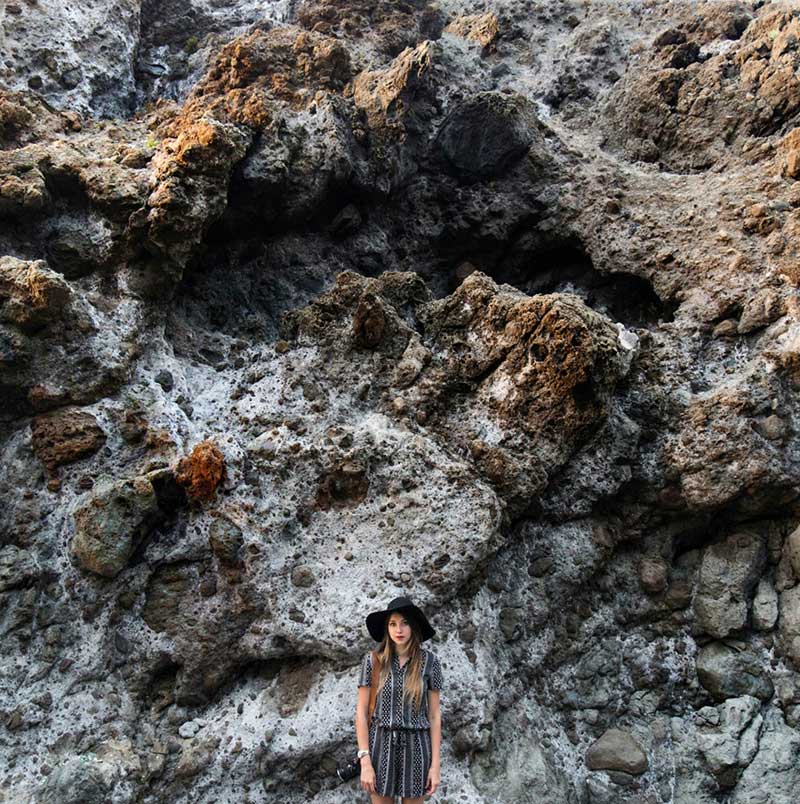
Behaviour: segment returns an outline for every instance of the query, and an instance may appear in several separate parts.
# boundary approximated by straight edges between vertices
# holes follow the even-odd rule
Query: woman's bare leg
[[[403,798],[402,800],[403,804],[422,804],[424,798],[421,797],[417,798]]]
[[[386,797],[378,795],[373,793],[371,796],[372,804],[394,804],[394,799],[391,797]]]

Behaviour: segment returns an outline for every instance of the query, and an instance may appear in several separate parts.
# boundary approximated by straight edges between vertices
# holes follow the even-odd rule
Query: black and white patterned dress
[[[376,776],[376,793],[382,796],[416,798],[423,796],[432,757],[430,726],[428,718],[428,690],[441,690],[443,682],[441,667],[438,656],[422,648],[423,695],[419,711],[414,711],[411,701],[403,702],[403,686],[409,661],[401,667],[396,653],[392,656],[391,673],[378,694],[369,731],[369,745],[371,758]],[[372,652],[363,658],[358,686],[372,686]]]

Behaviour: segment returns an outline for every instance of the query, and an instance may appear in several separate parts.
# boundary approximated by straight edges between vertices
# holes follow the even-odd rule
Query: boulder
[[[749,764],[758,749],[758,735],[764,719],[759,713],[760,703],[757,699],[750,696],[744,696],[737,698],[731,698],[716,708],[706,707],[698,711],[697,717],[701,725],[697,734],[697,744],[711,772],[720,787],[726,789],[734,786],[741,768]]]
[[[150,480],[144,477],[135,477],[130,479],[116,480],[104,478],[97,482],[87,500],[77,507],[73,515],[75,531],[71,544],[72,553],[83,568],[106,577],[114,577],[123,569],[134,550],[161,516],[156,493]]]
[[[747,621],[749,594],[755,585],[766,562],[766,547],[760,534],[744,531],[731,535],[721,542],[711,545],[705,549],[699,573],[698,587],[694,601],[694,608],[697,625],[704,631],[719,639],[743,628]]]
[[[643,773],[648,769],[649,765],[647,757],[642,747],[630,733],[616,728],[610,728],[601,737],[590,746],[586,754],[586,766],[592,770],[598,770],[619,771],[635,775]]]
[[[241,563],[241,553],[243,545],[243,536],[241,528],[227,518],[220,517],[214,520],[209,527],[209,543],[212,551],[222,563],[231,566],[235,566]]]
[[[774,628],[778,617],[778,594],[772,582],[763,577],[759,582],[757,590],[753,600],[752,615],[753,627],[760,631],[769,631]]]
[[[488,49],[496,40],[500,31],[498,18],[494,12],[487,11],[482,13],[458,16],[444,28],[444,32],[476,42],[484,48]]]
[[[705,646],[699,651],[696,662],[697,671],[700,682],[716,701],[747,695],[766,701],[772,697],[774,690],[773,685],[760,661],[752,653],[736,650],[721,642],[714,642]]]
[[[437,135],[437,145],[452,170],[461,178],[474,181],[487,179],[498,176],[524,156],[539,135],[535,113],[529,101],[518,95],[512,96],[496,92],[482,92],[457,105],[444,121]]]
[[[60,275],[49,269],[44,261],[28,262],[11,257],[1,257],[0,262],[0,321],[7,322],[26,332],[33,332],[58,319],[71,298],[71,291],[69,286]]]
[[[784,654],[788,656],[797,670],[800,670],[800,585],[782,591],[780,598],[780,613],[779,622],[780,644]]]

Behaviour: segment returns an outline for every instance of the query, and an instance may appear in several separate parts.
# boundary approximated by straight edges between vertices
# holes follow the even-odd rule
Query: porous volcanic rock
[[[357,671],[372,642],[363,616],[403,594],[425,609],[437,633],[428,643],[444,668],[441,800],[466,804],[755,804],[794,804],[800,784],[800,267],[800,13],[786,0],[489,2],[364,0],[90,0],[77,10],[55,0],[6,1],[0,111],[0,799],[23,802],[350,804],[356,783],[339,784],[335,765],[353,755]]]

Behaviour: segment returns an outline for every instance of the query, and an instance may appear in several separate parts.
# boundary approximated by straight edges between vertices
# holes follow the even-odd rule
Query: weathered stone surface
[[[768,579],[762,578],[759,582],[757,590],[753,600],[752,614],[754,627],[761,631],[769,631],[774,628],[778,617],[778,596],[774,586]]]
[[[630,157],[651,161],[660,160],[672,169],[705,170],[722,157],[729,142],[741,139],[740,147],[746,147],[747,136],[763,136],[777,130],[785,116],[790,118],[797,105],[794,95],[797,79],[791,72],[792,57],[786,43],[796,36],[798,20],[784,6],[762,16],[745,27],[738,47],[710,54],[706,60],[700,59],[700,46],[706,33],[702,27],[692,33],[692,40],[659,48],[650,55],[654,68],[632,75],[618,86],[608,102],[609,133]]]
[[[70,290],[68,285],[42,261],[27,262],[10,257],[1,257],[0,262],[0,320],[18,327],[27,332],[33,332],[57,320],[70,299]]]
[[[114,577],[123,569],[134,550],[160,516],[156,495],[150,480],[142,477],[115,481],[107,477],[97,482],[87,500],[79,504],[73,515],[75,531],[71,544],[71,551],[82,567],[105,577]]]
[[[225,458],[220,449],[211,441],[207,440],[197,444],[189,455],[181,459],[177,466],[175,473],[175,478],[178,484],[184,488],[189,498],[193,500],[204,501],[209,499],[215,494],[216,490],[224,475],[225,467]]]
[[[107,799],[111,786],[104,768],[94,757],[86,758],[73,757],[55,768],[45,783],[38,799],[43,804],[103,804]]]
[[[27,585],[35,580],[39,575],[39,570],[35,558],[28,551],[20,549],[12,545],[6,545],[0,548],[0,592],[5,592],[12,589]]]
[[[774,690],[773,685],[756,656],[744,650],[740,651],[719,642],[714,642],[700,649],[697,659],[697,671],[700,682],[709,692],[716,701],[723,701],[728,698],[734,698],[746,695],[765,701],[771,698]]]
[[[799,701],[793,529],[797,527],[800,399],[800,187],[797,182],[797,14],[784,3],[548,3],[363,0],[164,0],[90,2],[77,14],[50,0],[6,2],[7,83],[23,91],[0,91],[0,248],[7,279],[0,289],[0,656],[0,724],[11,736],[0,755],[0,798],[23,801],[100,797],[112,801],[350,804],[352,788],[332,785],[335,761],[351,745],[355,673],[371,642],[360,626],[365,612],[405,593],[426,609],[438,632],[430,644],[444,667],[441,796],[471,804],[690,804],[795,802]],[[32,418],[89,410],[106,434],[103,447],[49,475],[33,447]],[[629,731],[649,758],[646,773],[585,768],[586,748],[614,727]],[[74,510],[105,500],[88,518],[117,575],[97,578],[69,558]],[[54,462],[83,450],[97,430],[86,420],[73,439],[41,451]],[[104,476],[149,481],[156,497],[115,489],[128,506],[114,507]],[[202,439],[216,444],[223,461],[185,456]],[[735,538],[757,533],[764,548]]]
[[[55,412],[36,417],[31,425],[32,446],[38,457],[50,471],[61,465],[73,462],[96,452],[106,442],[106,435],[92,414],[79,410],[66,408]]]
[[[784,551],[795,578],[800,581],[800,526],[791,532],[787,538],[784,547]]]
[[[495,41],[499,33],[499,23],[496,14],[490,11],[479,14],[470,14],[457,17],[445,27],[444,32],[453,34],[478,43],[484,48],[489,48]]]
[[[758,752],[744,770],[738,784],[731,797],[732,804],[748,804],[764,798],[764,793],[768,790],[768,799],[775,804],[790,804],[796,795],[797,786],[800,782],[800,772],[794,759],[800,747],[800,737],[795,729],[787,725],[779,709],[770,708],[764,718],[764,726],[761,732]]]
[[[593,770],[621,771],[632,774],[640,774],[646,771],[648,767],[648,760],[642,748],[630,733],[617,729],[609,729],[596,741],[589,748],[586,754],[586,766]]]
[[[698,626],[711,635],[720,638],[743,628],[747,622],[749,594],[757,582],[766,560],[763,538],[757,533],[743,531],[731,535],[724,541],[710,546],[704,551],[694,603],[694,610]]]
[[[716,709],[707,706],[698,713],[702,725],[697,735],[697,744],[710,771],[720,788],[727,789],[734,787],[741,769],[751,763],[758,749],[758,736],[764,719],[759,712],[759,700],[749,696],[728,699]]]
[[[800,669],[800,585],[781,591],[779,610],[780,610],[779,623],[780,641],[783,651],[793,663],[796,669]]]
[[[438,146],[456,174],[468,180],[483,180],[499,175],[526,154],[533,142],[540,137],[536,128],[536,118],[532,107],[524,97],[506,95],[498,93],[481,93],[463,102],[448,115],[437,135]]]

